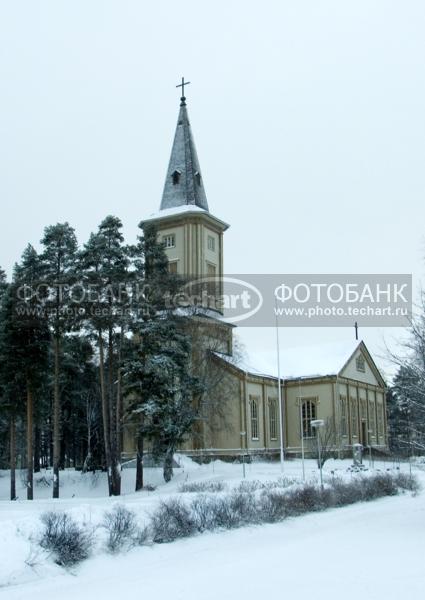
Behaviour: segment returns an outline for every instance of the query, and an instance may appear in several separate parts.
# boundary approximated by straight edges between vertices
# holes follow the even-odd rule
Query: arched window
[[[259,439],[259,434],[258,411],[258,398],[251,396],[250,399],[250,406],[251,428],[251,437],[254,441]]]
[[[340,396],[340,407],[341,435],[346,436],[347,434],[347,400],[345,396]]]
[[[302,414],[303,436],[304,438],[308,438],[315,437],[315,429],[311,427],[311,421],[316,420],[317,416],[317,412],[316,401],[312,399],[309,399],[302,402]]]
[[[173,185],[175,185],[179,184],[180,180],[181,172],[177,170],[175,170],[172,174],[172,181]]]
[[[199,172],[196,172],[195,174],[195,178],[198,185],[199,186],[201,186],[201,176]]]
[[[371,432],[371,436],[375,435],[376,424],[375,413],[375,406],[374,402],[370,401],[369,404],[369,429]]]
[[[380,404],[377,405],[378,425],[378,434],[380,438],[383,436],[384,430],[384,421],[383,406]]]
[[[351,422],[351,435],[353,436],[357,436],[358,432],[358,419],[357,406],[357,402],[355,398],[351,398],[350,402]]]
[[[277,440],[277,425],[278,427],[277,418],[277,402],[275,398],[269,398],[269,420],[270,440]]]

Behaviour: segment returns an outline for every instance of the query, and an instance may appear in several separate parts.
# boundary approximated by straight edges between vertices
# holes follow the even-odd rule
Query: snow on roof
[[[169,208],[160,210],[150,215],[145,219],[143,219],[143,222],[154,220],[161,218],[182,214],[190,212],[195,212],[209,214],[207,210],[203,209],[198,206],[193,204],[183,205]]]
[[[280,348],[280,378],[293,379],[334,375],[339,372],[359,345],[360,341],[352,342],[324,343],[320,345]],[[277,377],[278,371],[276,349],[265,352],[252,351],[248,349],[244,358],[240,361],[234,364],[241,369],[256,375]]]

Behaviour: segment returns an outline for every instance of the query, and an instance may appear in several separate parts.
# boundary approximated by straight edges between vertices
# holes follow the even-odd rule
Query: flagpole
[[[277,360],[278,382],[278,393],[279,413],[280,435],[280,460],[281,472],[284,473],[284,450],[283,427],[284,413],[283,409],[282,398],[282,394],[280,372],[280,352],[279,335],[279,331],[277,310],[277,302],[275,298],[275,307],[276,329],[276,340]]]

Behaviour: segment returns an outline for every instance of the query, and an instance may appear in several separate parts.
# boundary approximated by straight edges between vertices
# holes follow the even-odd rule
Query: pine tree
[[[81,254],[81,261],[85,282],[96,289],[95,298],[86,306],[87,324],[96,335],[99,353],[99,371],[102,405],[105,457],[108,473],[109,495],[119,495],[121,488],[120,444],[121,426],[120,385],[114,383],[121,380],[120,349],[122,342],[127,300],[125,288],[129,275],[130,255],[129,247],[124,244],[121,220],[109,215],[100,225],[97,233],[91,235]],[[105,358],[105,334],[107,342]]]
[[[49,320],[52,333],[54,360],[53,395],[53,498],[59,498],[59,472],[61,453],[61,408],[60,385],[60,371],[61,343],[65,332],[72,328],[75,319],[69,317],[68,309],[70,304],[68,288],[73,282],[75,278],[75,269],[78,246],[74,230],[68,223],[52,225],[45,229],[44,236],[41,242],[45,248],[42,257],[44,282],[49,288],[50,293],[45,302],[46,309],[49,315]]]
[[[15,408],[11,398],[15,397],[16,390],[13,394],[9,379],[7,375],[7,365],[6,365],[8,350],[5,345],[6,341],[5,336],[7,329],[7,308],[6,299],[8,287],[5,271],[0,266],[0,415],[2,423],[1,439],[5,444],[2,448],[2,454],[7,455],[6,435],[9,434],[9,446],[8,450],[9,456],[10,480],[10,500],[16,500],[16,425]]]
[[[393,384],[388,393],[387,400],[389,435],[390,448],[405,455],[410,455],[415,448],[421,452],[425,449],[425,392],[423,386],[423,378],[415,360],[416,365],[410,363],[400,367],[394,379]]]
[[[25,391],[26,416],[27,430],[26,434],[27,448],[27,499],[33,500],[33,425],[34,403],[47,369],[49,334],[46,321],[36,292],[40,281],[40,260],[34,248],[29,245],[23,254],[21,263],[15,267],[13,281],[9,287],[3,300],[3,313],[1,335],[1,378],[6,395],[9,401],[11,420],[11,467],[14,468],[14,444],[15,436],[14,425],[16,417],[25,401],[19,401]],[[11,484],[11,498],[14,491]]]
[[[100,464],[99,448],[96,442],[96,434],[99,428],[100,420],[100,396],[98,388],[97,372],[94,363],[94,352],[91,344],[86,336],[76,335],[64,337],[62,351],[61,388],[62,406],[62,463],[66,462],[66,466],[73,466],[87,469],[95,464]]]
[[[154,455],[163,460],[165,481],[170,481],[173,471],[173,455],[178,445],[182,442],[196,419],[193,397],[201,392],[199,380],[191,373],[191,348],[190,339],[185,330],[185,319],[176,316],[171,308],[167,308],[165,299],[174,292],[179,283],[176,277],[168,273],[168,262],[162,244],[157,241],[157,231],[153,225],[144,226],[144,235],[140,238],[136,252],[138,258],[136,262],[139,280],[143,281],[147,291],[135,309],[135,319],[133,324],[134,342],[131,353],[125,365],[125,376],[129,398],[129,411],[138,428],[138,472],[136,478],[136,490],[140,488],[141,478],[141,442],[145,436],[151,442]]]

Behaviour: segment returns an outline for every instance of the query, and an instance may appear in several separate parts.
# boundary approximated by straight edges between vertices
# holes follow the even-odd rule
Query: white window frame
[[[346,396],[342,395],[340,395],[340,409],[341,435],[346,437],[348,434],[348,426],[347,413],[348,415],[347,406],[347,400]]]
[[[255,396],[250,396],[250,416],[251,434],[251,438],[254,442],[259,440],[259,397]]]
[[[168,235],[164,235],[162,239],[164,246],[166,249],[175,248],[175,234],[166,234]]]
[[[215,239],[212,235],[208,235],[207,240],[207,247],[209,251],[214,252],[215,252]]]
[[[301,412],[302,430],[301,434],[303,439],[309,439],[315,437],[316,431],[311,425],[311,421],[317,419],[317,408],[318,402],[317,397],[311,397],[307,398],[301,398]]]
[[[269,425],[270,441],[278,441],[278,421],[277,398],[269,398]]]

